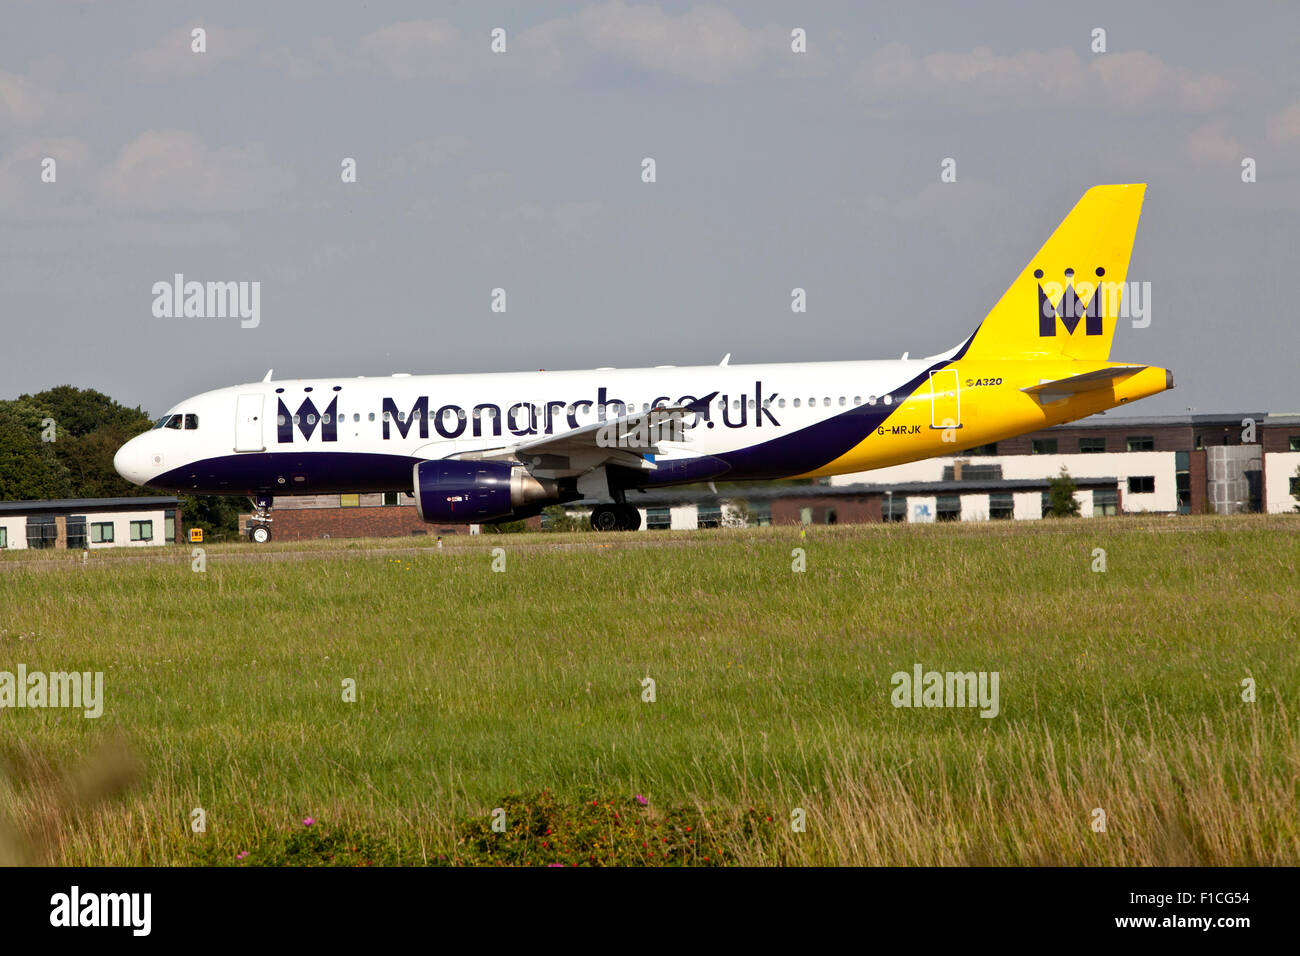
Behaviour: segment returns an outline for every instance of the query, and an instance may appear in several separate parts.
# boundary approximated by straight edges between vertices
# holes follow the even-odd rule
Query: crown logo
[[[1097,267],[1095,273],[1098,278],[1090,299],[1086,301],[1076,293],[1073,268],[1065,268],[1066,285],[1058,303],[1053,305],[1041,282],[1038,283],[1039,337],[1056,336],[1056,321],[1059,317],[1068,335],[1072,335],[1081,321],[1085,321],[1085,336],[1103,335],[1101,295],[1102,287],[1101,277],[1105,275],[1104,267]],[[1044,275],[1043,269],[1036,269],[1033,276],[1040,281]]]
[[[323,415],[319,412],[309,396],[303,401],[295,415],[291,415],[283,400],[278,400],[277,439],[279,443],[293,442],[295,425],[306,440],[310,440],[319,420],[323,441],[337,441],[337,418],[336,413],[337,397],[333,398]]]

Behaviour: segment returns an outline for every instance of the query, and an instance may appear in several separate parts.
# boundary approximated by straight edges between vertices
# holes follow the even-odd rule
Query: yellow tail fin
[[[964,357],[973,359],[1060,358],[1106,361],[1109,357],[1120,301],[1145,190],[1145,184],[1095,186],[1087,191],[1004,294],[978,328]]]

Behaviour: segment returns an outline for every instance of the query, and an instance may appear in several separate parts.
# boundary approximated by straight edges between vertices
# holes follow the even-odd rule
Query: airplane
[[[819,477],[855,472],[945,455],[1082,418],[1174,387],[1170,370],[1108,359],[1146,184],[1097,185],[1086,192],[970,336],[954,348],[928,357],[897,360],[735,365],[648,368],[271,380],[208,391],[184,400],[118,450],[113,465],[124,478],[138,485],[180,493],[250,496],[257,508],[248,535],[259,544],[271,539],[271,511],[275,495],[393,492],[412,494],[424,522],[478,524],[530,517],[551,504],[593,499],[590,524],[597,531],[636,530],[641,522],[629,492],[685,483]]]

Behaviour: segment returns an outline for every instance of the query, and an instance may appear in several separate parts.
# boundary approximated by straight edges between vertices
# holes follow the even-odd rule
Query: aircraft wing
[[[584,473],[605,464],[614,464],[651,471],[657,466],[646,457],[661,454],[661,446],[689,441],[683,424],[686,414],[703,412],[718,393],[716,391],[687,405],[662,406],[579,427],[558,434],[534,437],[511,446],[472,456],[486,458],[519,460],[533,473],[554,477]]]
[[[1021,390],[1042,402],[1051,402],[1081,393],[1109,387],[1117,380],[1144,370],[1149,366],[1134,365],[1104,368],[1074,376],[1045,382]]]

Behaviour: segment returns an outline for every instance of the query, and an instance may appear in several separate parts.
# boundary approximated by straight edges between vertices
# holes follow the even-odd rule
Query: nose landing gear
[[[272,536],[270,527],[272,519],[271,514],[273,499],[270,495],[259,495],[250,499],[254,506],[254,513],[248,522],[247,533],[248,537],[253,543],[262,544],[269,542]]]

